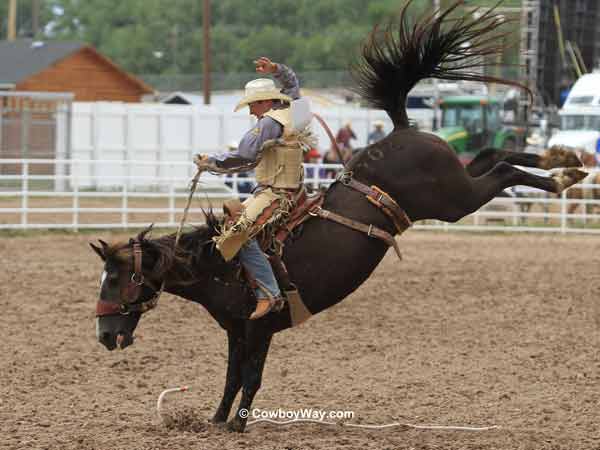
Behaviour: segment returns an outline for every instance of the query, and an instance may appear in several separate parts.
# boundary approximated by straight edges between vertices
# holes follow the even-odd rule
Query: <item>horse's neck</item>
[[[232,312],[239,316],[246,314],[243,310],[249,302],[244,302],[243,299],[247,292],[235,273],[236,268],[233,263],[229,263],[224,266],[211,265],[211,261],[199,257],[207,253],[204,248],[194,249],[194,244],[188,241],[186,251],[199,253],[198,258],[191,258],[197,263],[192,266],[182,266],[182,261],[177,261],[164,273],[165,287],[165,292],[169,293],[204,306],[213,317],[221,323],[225,317]],[[192,278],[195,274],[199,278]],[[187,275],[182,277],[181,274]]]

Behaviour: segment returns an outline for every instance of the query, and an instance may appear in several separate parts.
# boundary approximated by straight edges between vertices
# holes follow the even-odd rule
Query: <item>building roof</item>
[[[19,83],[77,52],[84,50],[93,52],[100,60],[140,87],[145,93],[151,93],[155,91],[140,79],[128,73],[119,67],[107,57],[103,55],[86,43],[73,41],[37,41],[30,39],[11,41],[0,41],[0,85],[6,85]]]
[[[29,77],[42,71],[53,64],[86,46],[84,43],[78,42],[36,41],[29,39],[9,41],[0,41],[0,79],[0,83],[17,83],[26,79]]]
[[[179,91],[172,93],[168,95],[159,102],[169,104],[181,104],[196,105],[200,105],[204,104],[204,98],[202,95],[198,95]]]

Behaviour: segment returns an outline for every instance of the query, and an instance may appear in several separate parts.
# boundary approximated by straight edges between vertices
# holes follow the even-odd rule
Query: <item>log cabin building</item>
[[[27,40],[0,41],[0,88],[6,90],[48,92],[70,92],[74,94],[74,100],[84,102],[101,101],[141,102],[142,96],[153,93],[153,89],[141,80],[123,70],[92,47],[81,42],[37,41]]]
[[[70,119],[70,105],[72,101],[87,102],[103,101],[140,102],[145,95],[154,94],[154,90],[141,80],[123,70],[89,45],[79,42],[39,41],[24,39],[13,41],[0,41],[0,158],[64,158],[69,156],[70,127],[64,123]],[[21,174],[21,165],[0,164],[0,174]],[[54,166],[32,165],[32,174],[49,174],[54,172]]]

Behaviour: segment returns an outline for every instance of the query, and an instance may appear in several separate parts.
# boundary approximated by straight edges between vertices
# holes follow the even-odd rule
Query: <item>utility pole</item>
[[[538,71],[540,28],[541,0],[524,0],[522,3],[520,49],[521,81],[536,94],[539,92],[538,87]],[[518,113],[520,121],[526,124],[526,130],[530,119],[531,109],[530,100],[523,90],[520,96],[519,109]]]
[[[32,36],[35,38],[38,33],[39,29],[40,4],[38,0],[32,0]]]
[[[17,8],[17,4],[16,0],[9,0],[8,28],[7,39],[10,41],[14,41],[16,38],[16,24]]]
[[[210,55],[210,0],[204,0],[203,17],[203,55],[204,59],[203,70],[203,88],[204,104],[210,104],[210,92],[211,88],[210,71],[211,64]]]
[[[440,113],[439,109],[440,105],[440,94],[438,82],[437,78],[433,78],[434,93],[433,116],[432,130],[435,131],[439,128],[439,119]],[[441,5],[440,4],[440,0],[434,0],[434,10],[437,18],[438,16],[439,18]]]

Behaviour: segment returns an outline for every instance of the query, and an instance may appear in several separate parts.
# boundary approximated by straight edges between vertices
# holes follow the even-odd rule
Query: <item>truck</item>
[[[563,145],[583,149],[588,153],[596,156],[596,161],[600,161],[600,70],[596,69],[593,73],[582,75],[575,83],[571,89],[559,113],[560,121],[560,130],[552,136],[548,143],[549,146],[556,145]]]
[[[466,163],[479,151],[485,148],[495,148],[511,150],[517,150],[521,148],[524,134],[524,130],[516,127],[509,127],[502,124],[503,105],[500,99],[483,95],[464,95],[446,97],[440,100],[439,105],[441,112],[441,126],[434,133],[447,142],[456,152],[461,160]]]

